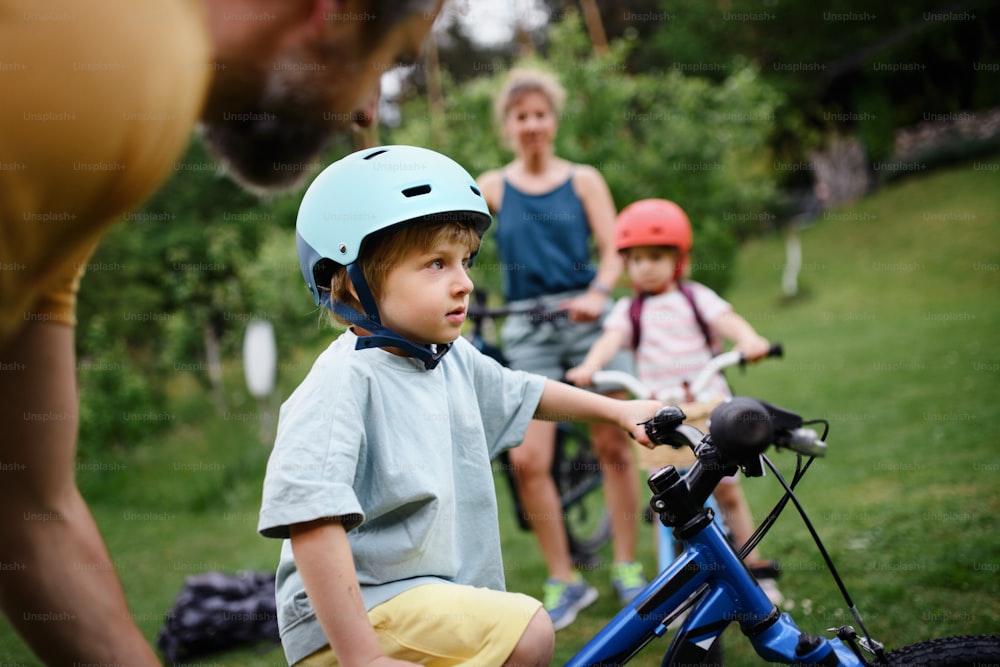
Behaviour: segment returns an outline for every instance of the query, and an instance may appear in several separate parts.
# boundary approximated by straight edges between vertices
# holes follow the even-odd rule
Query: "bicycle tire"
[[[980,667],[1000,664],[1000,636],[970,635],[934,639],[906,646],[891,652],[886,656],[891,667]]]
[[[580,566],[590,566],[594,564],[598,553],[611,539],[611,519],[604,500],[601,469],[585,426],[578,424],[560,423],[557,428],[555,455],[553,459],[552,474],[563,506],[563,519],[571,554],[575,563]]]

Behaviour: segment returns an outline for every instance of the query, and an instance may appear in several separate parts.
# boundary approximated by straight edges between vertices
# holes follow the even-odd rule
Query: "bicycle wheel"
[[[931,640],[907,646],[890,652],[887,657],[890,665],[894,667],[981,667],[1000,664],[1000,636],[957,636]]]
[[[552,473],[562,502],[564,523],[572,556],[576,564],[582,566],[592,566],[600,549],[609,542],[611,535],[610,515],[604,502],[600,464],[593,450],[586,427],[580,424],[560,423],[557,428],[556,444]]]

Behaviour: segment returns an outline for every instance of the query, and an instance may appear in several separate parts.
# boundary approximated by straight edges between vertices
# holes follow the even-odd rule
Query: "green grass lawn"
[[[739,253],[733,289],[725,296],[763,335],[785,343],[786,357],[728,375],[736,392],[753,395],[831,423],[828,458],[814,464],[799,494],[875,637],[893,648],[932,636],[999,631],[1000,627],[1000,451],[993,440],[1000,432],[1000,352],[995,347],[1000,329],[1000,236],[996,162],[980,163],[903,181],[854,206],[826,213],[801,233],[804,257],[800,296],[790,300],[781,296],[784,236],[773,235],[748,244]],[[192,382],[178,377],[173,410],[182,426],[119,457],[118,470],[79,473],[126,590],[137,622],[152,642],[186,575],[210,570],[273,569],[280,544],[255,535],[260,484],[269,447],[258,438],[259,422],[234,417],[253,413],[235,375],[231,415],[216,417]],[[801,627],[816,634],[848,621],[844,605],[798,517],[788,510],[762,544],[763,555],[780,559],[787,570],[779,582]],[[533,536],[516,528],[503,483],[498,485],[508,587],[538,595],[545,573]],[[557,637],[556,664],[562,664],[617,611],[605,563],[586,573],[602,597]],[[215,665],[284,665],[281,650],[231,652],[198,662]],[[762,515],[780,494],[775,480],[770,476],[742,481],[756,515]],[[5,624],[0,621],[0,664],[37,664]],[[736,628],[725,633],[726,665],[760,665]],[[667,642],[661,639],[632,664],[657,665]],[[643,526],[640,556],[650,569],[655,561],[649,526]],[[779,453],[771,457],[786,473],[794,466],[792,455]],[[305,364],[297,377],[282,377],[286,392],[303,375]]]

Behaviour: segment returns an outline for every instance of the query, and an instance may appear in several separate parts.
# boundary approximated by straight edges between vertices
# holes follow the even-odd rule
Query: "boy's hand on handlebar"
[[[622,402],[622,414],[620,418],[620,425],[640,444],[651,449],[655,446],[646,433],[645,422],[653,418],[655,414],[664,404],[654,400],[628,400]]]
[[[768,355],[770,348],[769,340],[757,335],[752,336],[748,336],[738,341],[735,347],[743,356],[748,361],[755,361],[763,358]]]

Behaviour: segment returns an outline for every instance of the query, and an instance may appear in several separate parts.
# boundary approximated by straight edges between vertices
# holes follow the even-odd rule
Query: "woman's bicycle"
[[[555,447],[551,471],[561,502],[564,524],[572,558],[577,565],[587,567],[593,565],[601,548],[609,542],[611,537],[611,521],[603,497],[600,463],[593,449],[586,425],[562,421],[557,425]],[[478,290],[474,293],[476,301],[468,308],[467,319],[472,324],[467,336],[476,348],[507,366],[501,345],[487,340],[486,327],[510,315],[526,316],[532,324],[557,326],[566,320],[567,312],[546,310],[540,305],[525,307],[486,307],[486,292]],[[523,530],[531,530],[521,502],[509,457],[506,452],[498,456],[498,464],[508,483],[513,498],[519,527]]]
[[[665,633],[674,621],[687,614],[661,661],[664,666],[705,665],[725,628],[736,622],[761,658],[779,664],[843,666],[978,667],[1000,664],[1000,636],[969,636],[934,639],[886,652],[884,644],[874,639],[794,491],[815,458],[826,455],[829,424],[823,420],[804,421],[798,414],[755,399],[739,396],[717,406],[710,415],[708,435],[684,421],[688,418],[678,406],[663,407],[645,426],[653,442],[677,448],[691,448],[697,459],[683,475],[671,464],[653,473],[647,481],[653,496],[649,504],[685,549],[565,665],[571,667],[623,665]],[[827,630],[835,636],[827,637],[801,630],[791,616],[774,606],[743,563],[743,557],[756,545],[790,502],[797,510],[839,588],[855,624]],[[705,503],[721,479],[740,470],[748,477],[760,477],[767,467],[786,491],[747,544],[737,550],[724,535]],[[789,483],[764,453],[771,447],[796,453],[796,469]],[[812,427],[823,425],[821,435]]]

